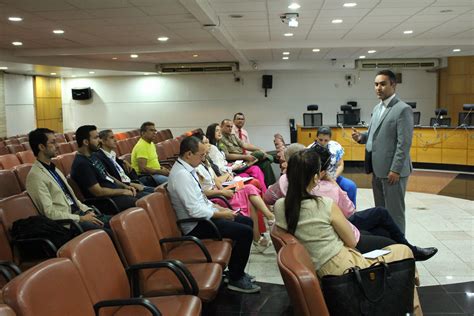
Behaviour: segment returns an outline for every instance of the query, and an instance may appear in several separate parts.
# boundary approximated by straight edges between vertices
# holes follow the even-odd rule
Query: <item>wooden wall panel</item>
[[[438,108],[448,108],[448,117],[451,117],[451,126],[457,126],[458,122],[458,116],[459,112],[463,111],[463,104],[474,104],[474,56],[462,56],[458,57],[448,57],[448,67],[438,71]]]
[[[36,118],[38,127],[45,127],[53,130],[56,132],[63,133],[62,105],[61,92],[61,80],[58,78],[44,77],[36,76],[34,81],[35,97]]]

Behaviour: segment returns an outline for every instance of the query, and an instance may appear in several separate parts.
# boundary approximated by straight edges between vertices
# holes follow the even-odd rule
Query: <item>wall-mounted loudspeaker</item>
[[[272,89],[272,85],[273,81],[272,75],[262,75],[262,87],[265,91],[265,97],[267,97],[267,89]]]
[[[92,98],[92,89],[90,88],[73,88],[72,91],[72,99],[75,100],[87,100]]]

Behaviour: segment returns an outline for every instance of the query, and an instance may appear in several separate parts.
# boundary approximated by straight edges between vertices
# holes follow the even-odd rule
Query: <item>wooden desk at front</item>
[[[413,162],[426,163],[447,164],[474,166],[474,128],[436,128],[436,130],[431,127],[415,127],[414,132],[412,145],[410,153]],[[365,147],[353,141],[351,137],[351,126],[342,128],[334,126],[330,126],[333,134],[332,139],[338,142],[343,146],[345,151],[344,161],[364,161]],[[297,141],[306,146],[314,142],[316,135],[317,127],[304,127],[297,125]],[[368,128],[356,126],[359,131],[366,131]]]

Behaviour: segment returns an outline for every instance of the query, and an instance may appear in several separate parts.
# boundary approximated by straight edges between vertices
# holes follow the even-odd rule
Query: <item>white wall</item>
[[[12,136],[20,134],[25,134],[36,128],[36,123],[34,101],[33,77],[24,75],[4,74],[5,105],[7,135]]]
[[[281,71],[264,73],[273,75],[273,89],[269,90],[267,99],[261,88],[261,72],[241,73],[241,83],[235,83],[232,74],[206,75],[184,75],[63,79],[63,107],[65,130],[73,130],[82,124],[94,124],[101,128],[112,128],[117,131],[137,128],[145,120],[154,121],[159,129],[170,128],[175,135],[197,127],[206,128],[210,123],[219,122],[224,118],[231,118],[234,113],[240,111],[246,114],[248,129],[252,142],[267,149],[273,149],[273,134],[279,132],[289,141],[288,119],[295,117],[297,124],[302,124],[302,116],[308,104],[317,104],[324,117],[324,124],[335,124],[337,112],[341,105],[351,100],[358,102],[361,109],[361,120],[368,122],[373,106],[378,102],[373,89],[374,71],[334,71],[330,72],[312,71]],[[423,71],[407,70],[403,72],[403,83],[398,85],[398,94],[406,101],[417,101],[417,110],[422,112],[421,124],[428,124],[436,106],[437,84],[437,74]],[[92,101],[76,101],[71,99],[71,89],[75,87],[91,87],[94,91]],[[356,80],[349,88],[344,78],[346,74],[353,74]]]

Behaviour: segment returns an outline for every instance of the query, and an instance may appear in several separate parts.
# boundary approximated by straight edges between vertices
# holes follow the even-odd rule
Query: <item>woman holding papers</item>
[[[304,150],[296,153],[289,159],[287,172],[288,186],[286,197],[278,200],[274,208],[277,225],[295,236],[305,247],[311,256],[318,276],[322,277],[326,275],[341,275],[349,268],[356,266],[366,268],[380,259],[389,262],[400,260],[413,257],[412,251],[406,245],[396,244],[383,248],[391,252],[375,259],[368,259],[355,249],[357,243],[349,222],[340,209],[330,198],[314,196],[310,192],[319,184],[321,164],[320,158],[317,152],[313,150]],[[414,306],[416,315],[422,315],[417,294],[415,289]]]
[[[258,180],[260,184],[260,188],[264,194],[267,189],[264,179],[264,175],[261,169],[257,166],[242,162],[238,163],[230,164],[226,161],[224,153],[216,146],[218,141],[222,138],[221,130],[219,124],[215,123],[208,126],[206,132],[206,136],[211,144],[209,152],[209,156],[213,163],[217,166],[218,170],[215,170],[218,175],[220,173],[229,177],[229,181],[233,173],[239,174],[239,176],[244,177],[252,177]]]
[[[240,214],[252,218],[255,224],[258,222],[258,210],[266,217],[269,225],[272,225],[274,221],[274,215],[268,208],[260,195],[262,193],[258,188],[251,184],[244,184],[243,182],[231,189],[224,188],[216,175],[207,158],[210,148],[209,140],[204,135],[202,142],[209,147],[203,161],[204,162],[195,169],[199,177],[202,190],[207,197],[211,198],[219,195],[225,197],[229,202],[234,210],[239,210]],[[272,245],[271,241],[260,234],[258,225],[253,225],[254,239],[254,245],[258,251],[262,252],[270,246]]]

